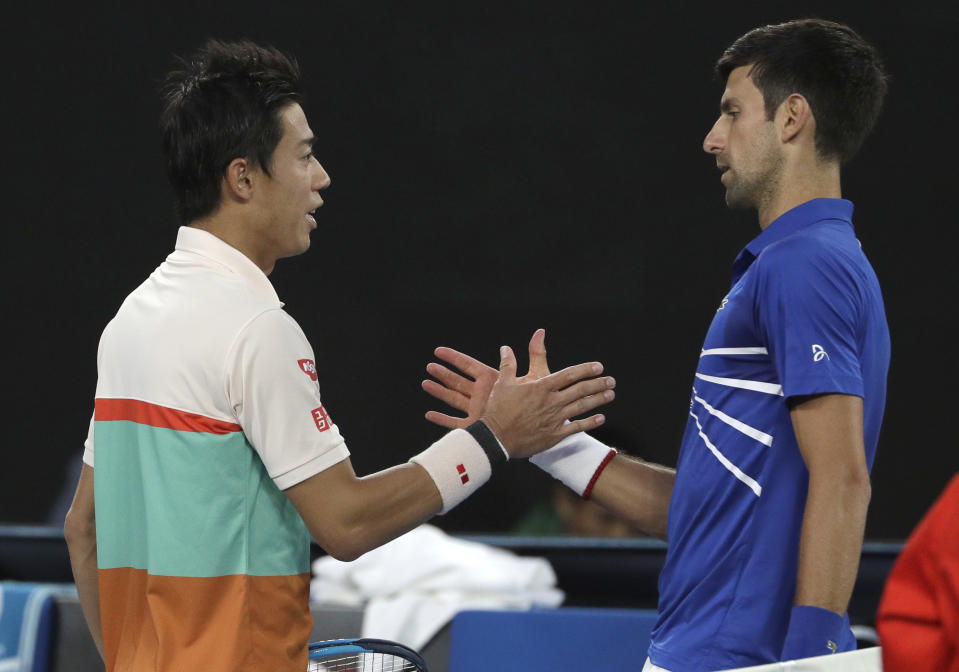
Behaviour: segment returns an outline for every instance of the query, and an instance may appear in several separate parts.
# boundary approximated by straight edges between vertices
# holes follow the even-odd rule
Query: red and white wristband
[[[578,432],[565,438],[551,448],[528,458],[531,462],[542,469],[580,495],[584,500],[589,498],[596,481],[604,469],[617,453],[615,449],[608,446],[584,432]]]
[[[421,465],[433,480],[441,495],[443,507],[440,513],[445,514],[468,497],[490,479],[494,468],[508,461],[508,453],[490,429],[480,420],[465,429],[455,429],[445,435],[424,451],[414,456],[409,461]]]

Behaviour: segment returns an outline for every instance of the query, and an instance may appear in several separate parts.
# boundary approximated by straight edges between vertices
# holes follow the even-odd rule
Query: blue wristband
[[[851,634],[847,618],[827,609],[804,605],[793,607],[785,640],[780,659],[784,661],[831,654],[855,649],[855,641]]]

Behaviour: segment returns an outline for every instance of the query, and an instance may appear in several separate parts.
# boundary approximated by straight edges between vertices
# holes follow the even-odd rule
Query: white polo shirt
[[[286,313],[267,277],[249,258],[209,233],[193,228],[180,228],[175,251],[125,301],[100,338],[95,412],[83,459],[94,468],[100,608],[107,670],[204,670],[214,672],[300,671],[306,668],[306,646],[313,626],[309,608],[309,533],[284,490],[347,458],[350,452],[321,402],[314,353],[298,324]]]
[[[206,231],[181,226],[174,252],[127,298],[102,335],[98,355],[97,399],[132,399],[239,425],[279,489],[287,489],[349,456],[344,439],[321,404],[314,352],[298,324],[282,309],[283,305],[265,274],[248,257]],[[94,467],[94,442],[92,421],[82,460]]]

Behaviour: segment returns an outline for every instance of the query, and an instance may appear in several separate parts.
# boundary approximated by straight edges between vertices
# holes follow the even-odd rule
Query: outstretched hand
[[[615,380],[611,377],[596,377],[604,371],[599,361],[575,365],[539,379],[524,382],[516,377],[516,360],[510,346],[502,346],[499,375],[490,392],[486,409],[480,418],[492,431],[512,458],[524,458],[550,448],[566,436],[597,427],[605,422],[605,416],[597,414],[578,420],[568,420],[574,416],[582,415],[614,399]]]
[[[432,410],[426,413],[426,420],[450,429],[467,427],[483,415],[491,391],[499,375],[499,371],[470,356],[448,347],[438,347],[434,352],[437,358],[449,364],[453,369],[433,361],[426,366],[427,372],[437,380],[422,380],[422,387],[427,393],[459,411],[466,413],[466,417],[458,417]],[[516,381],[522,383],[540,379],[550,374],[546,354],[544,329],[537,329],[532,336],[529,345],[529,371]]]
[[[550,447],[566,436],[599,426],[606,420],[601,413],[567,423],[568,418],[586,413],[614,399],[615,380],[610,377],[597,378],[604,368],[597,362],[581,364],[551,374],[546,360],[545,331],[541,329],[535,332],[529,344],[530,368],[525,376],[516,377],[516,360],[511,347],[502,346],[499,371],[469,356],[449,348],[437,348],[435,354],[460,372],[436,363],[427,365],[427,371],[439,381],[423,380],[423,390],[465,414],[464,418],[431,411],[426,414],[427,419],[446,428],[461,428],[481,419],[488,425],[512,457],[527,457]]]

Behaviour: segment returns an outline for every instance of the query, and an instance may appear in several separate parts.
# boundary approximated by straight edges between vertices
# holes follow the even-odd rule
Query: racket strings
[[[307,672],[397,672],[414,671],[418,669],[416,665],[410,661],[390,654],[368,653],[363,653],[310,661]]]

